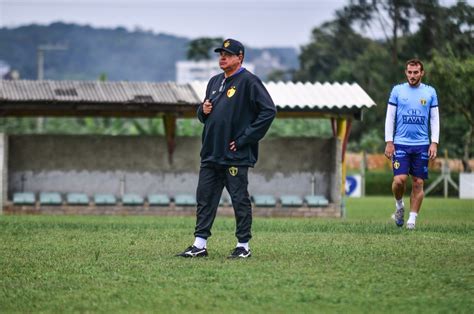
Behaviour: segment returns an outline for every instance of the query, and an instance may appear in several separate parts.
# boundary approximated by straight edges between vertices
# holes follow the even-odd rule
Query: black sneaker
[[[251,254],[250,250],[247,250],[243,247],[236,247],[232,253],[228,256],[229,259],[238,258],[247,258],[251,256]]]
[[[187,249],[180,253],[176,255],[176,256],[188,258],[199,257],[207,257],[208,255],[207,249],[205,248],[200,249],[196,247],[193,245],[194,246],[189,246]]]

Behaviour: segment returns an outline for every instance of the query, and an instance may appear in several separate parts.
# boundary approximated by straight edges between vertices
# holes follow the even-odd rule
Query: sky
[[[350,0],[241,0],[237,1],[199,0],[37,0],[0,0],[0,27],[15,27],[34,23],[44,25],[59,21],[97,27],[113,28],[121,26],[130,30],[139,29],[156,33],[164,33],[193,39],[200,37],[214,37],[235,38],[255,48],[272,47],[293,47],[298,48],[310,41],[312,29],[324,22],[334,19],[335,11],[343,7]],[[456,0],[439,0],[442,5],[452,5]],[[368,34],[374,37],[378,34]]]

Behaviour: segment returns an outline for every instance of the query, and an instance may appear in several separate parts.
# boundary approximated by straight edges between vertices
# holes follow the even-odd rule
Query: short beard
[[[412,84],[410,80],[407,80],[410,86],[414,87],[418,86],[421,80],[422,79],[418,79],[418,81],[417,79],[413,85],[413,82]]]

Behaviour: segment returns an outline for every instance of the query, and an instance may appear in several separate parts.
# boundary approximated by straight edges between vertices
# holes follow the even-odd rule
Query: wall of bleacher
[[[152,194],[164,194],[171,198],[179,194],[195,194],[200,163],[199,154],[202,139],[195,137],[177,137],[172,164],[169,160],[166,139],[162,137],[148,136],[102,136],[80,135],[8,135],[7,140],[7,194],[10,201],[14,193],[27,191],[37,194],[44,192],[75,193],[84,193],[91,196],[100,193],[116,195],[119,199],[122,194],[133,193],[145,197]],[[323,195],[331,202],[338,202],[340,194],[339,174],[340,164],[336,156],[339,149],[336,139],[304,138],[269,138],[263,140],[260,145],[259,163],[249,173],[249,191],[251,195],[272,195],[278,198],[284,195]]]
[[[173,163],[169,163],[166,141],[164,137],[126,136],[93,136],[37,135],[35,136],[9,136],[8,169],[9,176],[8,185],[9,196],[14,191],[30,191],[38,193],[44,191],[99,193],[112,193],[131,192],[145,195],[153,192],[172,193],[195,193],[200,162],[199,155],[201,143],[199,138],[181,137],[176,140],[176,147],[173,158]],[[311,192],[311,178],[315,177],[314,193],[330,196],[330,185],[335,164],[333,139],[302,138],[264,139],[260,146],[260,158],[255,168],[251,170],[249,192],[256,194],[273,194],[277,196],[284,194],[307,194]]]

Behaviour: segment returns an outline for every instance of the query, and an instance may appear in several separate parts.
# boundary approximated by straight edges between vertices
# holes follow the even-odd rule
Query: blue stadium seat
[[[40,205],[61,205],[62,203],[62,199],[60,193],[54,192],[42,192],[40,193],[40,197],[39,199]]]
[[[304,198],[309,207],[315,207],[328,206],[329,202],[324,196],[320,195],[308,195]]]
[[[303,204],[303,200],[300,196],[294,195],[282,195],[281,198],[281,202],[282,206],[287,207],[301,207]]]
[[[193,206],[197,205],[196,199],[195,196],[188,194],[179,194],[175,196],[175,205],[180,206]]]
[[[67,204],[72,205],[88,205],[89,203],[89,197],[84,193],[67,193],[66,198],[66,200]]]
[[[129,194],[124,194],[122,198],[122,204],[126,206],[141,206],[144,204],[144,200],[143,197],[137,194],[127,193]]]
[[[98,194],[94,195],[94,203],[101,206],[104,205],[115,205],[117,202],[116,198],[114,195],[110,194]]]
[[[169,206],[170,204],[170,199],[167,195],[163,194],[150,194],[152,195],[148,195],[148,202],[150,206]]]
[[[254,202],[257,207],[259,206],[262,207],[272,207],[276,206],[276,200],[274,196],[270,195],[255,195],[253,196],[252,197]]]
[[[35,198],[35,194],[31,192],[18,192],[13,194],[13,204],[16,205],[34,205],[36,200]]]

